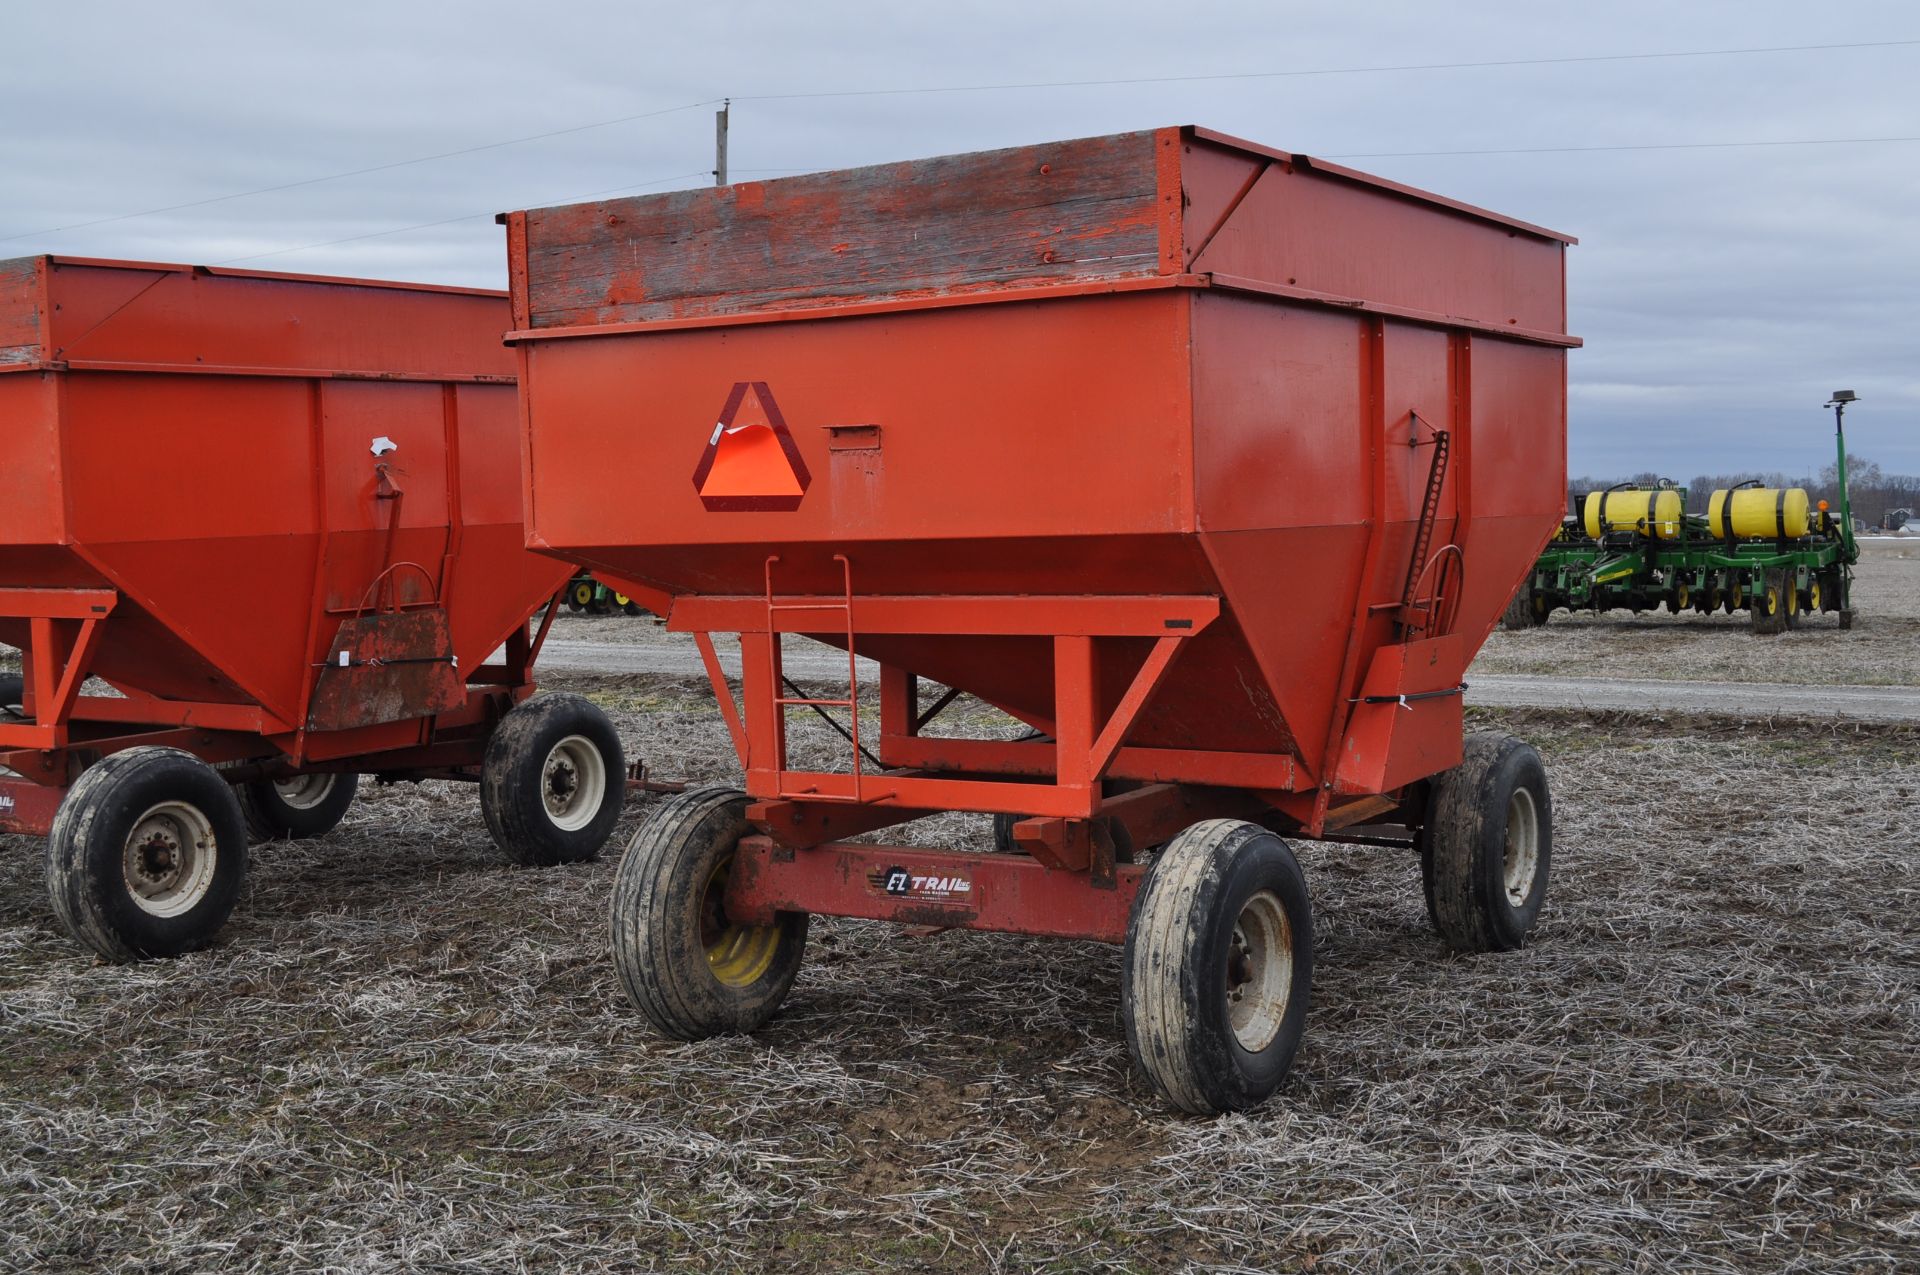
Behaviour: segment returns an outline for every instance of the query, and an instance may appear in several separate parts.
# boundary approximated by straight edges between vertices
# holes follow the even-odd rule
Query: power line
[[[1900,143],[1920,143],[1920,135],[1912,136],[1641,144],[1328,154],[1321,158],[1342,160],[1392,158],[1494,156],[1505,155],[1755,148]],[[224,265],[430,228],[493,215],[488,211],[255,254],[214,263]],[[709,170],[698,170],[630,185],[615,187],[547,202],[554,204],[576,202],[673,181],[709,176]],[[803,168],[759,168],[735,170],[744,173],[804,173],[824,171],[835,166],[821,165]]]
[[[838,90],[733,96],[735,102],[980,92],[1225,81],[1469,69],[1482,69],[1849,50],[1918,45],[1920,38],[1884,41],[1553,57],[1460,62],[1362,66],[1212,74],[1038,82],[1009,82],[985,84]]]
[[[263,187],[29,232],[0,236],[0,243],[58,233],[171,212],[197,208],[239,199],[298,188],[552,138],[675,113],[712,104],[720,99],[702,101],[534,134]]]
[[[1482,69],[1833,51],[1914,46],[1920,39],[1881,41],[1491,60],[1461,62],[1363,66],[1194,75],[843,90],[735,96],[735,101],[774,101],[853,97],[888,96],[1205,82],[1446,70]],[[716,97],[674,106],[284,183],[1,237],[1,243],[196,208],[578,133],[712,105],[722,99]]]
[[[1752,148],[1920,142],[1920,136],[1894,136],[1890,137],[1806,139],[1748,141],[1667,143],[1435,151],[1351,153],[1324,156],[1329,159],[1362,159],[1535,154]]]
[[[1315,157],[1332,160],[1426,157],[1450,157],[1674,150],[1721,149],[1901,143],[1920,142],[1920,136],[1889,136],[1883,137],[1762,140],[1506,148],[1311,154]],[[815,165],[806,167],[764,168],[741,168],[732,170],[739,173],[798,174],[822,172],[849,165]]]
[[[224,266],[276,256],[339,245],[457,223],[496,215],[492,210],[339,238],[316,243],[293,246],[222,260],[211,264]],[[604,195],[642,189],[646,187],[709,175],[706,169],[673,175],[570,197],[555,203],[579,202]]]

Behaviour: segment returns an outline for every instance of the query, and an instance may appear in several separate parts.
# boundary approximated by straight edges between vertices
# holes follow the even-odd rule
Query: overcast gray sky
[[[1829,390],[1857,389],[1849,444],[1892,470],[1920,473],[1920,139],[1920,5],[1890,2],[1600,3],[1046,3],[526,4],[330,1],[326,4],[70,3],[8,7],[0,79],[0,257],[55,252],[504,286],[503,248],[493,211],[710,181],[713,98],[733,95],[732,166],[735,180],[1177,123],[1200,123],[1287,149],[1324,156],[1580,236],[1569,265],[1573,328],[1588,344],[1572,356],[1571,470],[1603,474],[1655,469],[1679,479],[1741,467],[1813,472],[1831,457]],[[764,95],[1316,71],[1259,78],[750,100]],[[1881,47],[1426,69],[1438,64],[1863,43]],[[1873,138],[1907,141],[1664,149],[1692,143],[1766,143]],[[292,188],[130,218],[131,214],[290,183]],[[309,180],[473,147],[468,153],[320,182]]]

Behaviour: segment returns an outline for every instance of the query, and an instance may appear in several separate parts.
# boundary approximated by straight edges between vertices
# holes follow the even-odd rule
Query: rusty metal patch
[[[309,730],[343,730],[432,715],[459,707],[466,699],[465,681],[454,660],[449,622],[445,609],[435,607],[350,618],[342,622],[318,672],[306,725]]]

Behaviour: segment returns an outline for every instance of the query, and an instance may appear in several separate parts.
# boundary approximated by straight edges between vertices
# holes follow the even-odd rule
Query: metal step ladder
[[[844,554],[832,555],[841,568],[843,587],[841,600],[777,603],[773,577],[773,566],[780,561],[779,555],[768,555],[764,567],[767,626],[773,648],[770,673],[777,734],[775,781],[779,797],[860,804],[865,802],[863,755],[860,737],[859,680],[854,637],[850,562]],[[821,698],[786,692],[791,685],[782,676],[779,654],[781,637],[776,616],[784,612],[836,612],[844,617],[848,666],[848,691],[845,698]],[[851,745],[851,795],[821,793],[813,788],[791,792],[787,786],[786,708],[808,707],[840,729],[826,709],[838,707],[849,711],[851,728],[840,731]]]

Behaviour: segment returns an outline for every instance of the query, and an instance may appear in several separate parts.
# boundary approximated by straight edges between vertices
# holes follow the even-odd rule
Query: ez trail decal
[[[966,902],[971,895],[972,887],[969,877],[953,875],[916,874],[903,867],[896,866],[884,869],[875,869],[868,873],[869,885],[877,891],[892,896],[932,902]]]

